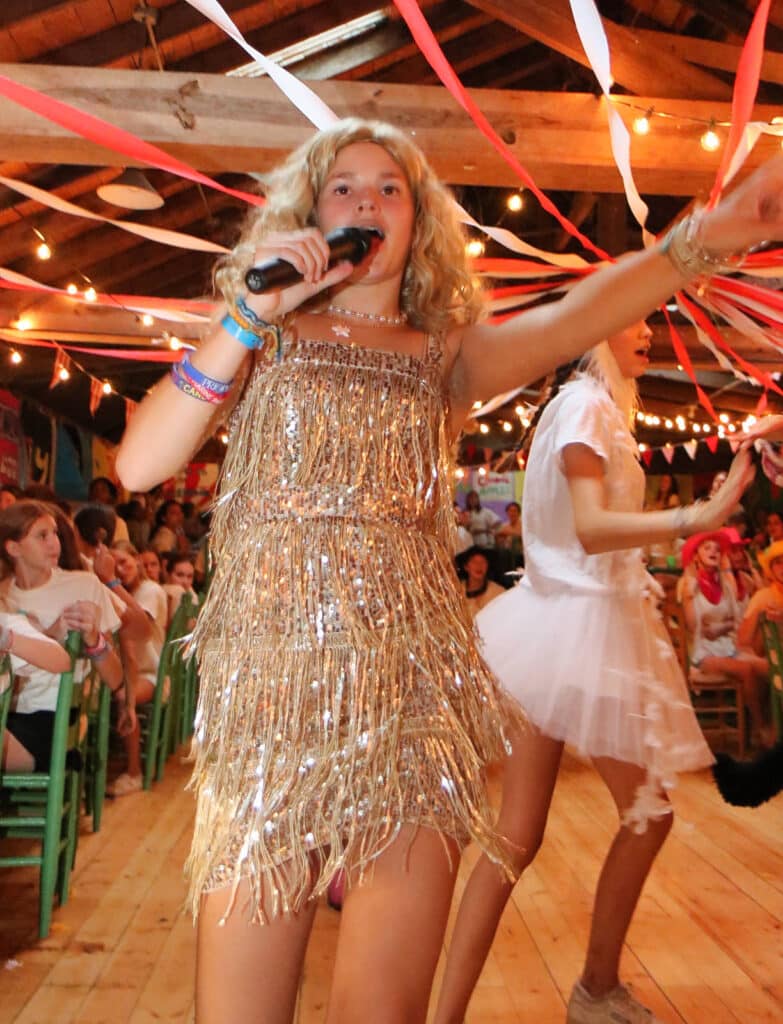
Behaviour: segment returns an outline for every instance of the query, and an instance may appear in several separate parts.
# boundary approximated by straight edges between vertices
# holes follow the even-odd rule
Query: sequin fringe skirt
[[[203,891],[250,882],[253,919],[263,921],[262,894],[273,899],[271,915],[295,913],[306,901],[324,892],[333,874],[345,865],[361,872],[397,837],[403,824],[429,827],[464,844],[473,839],[497,863],[508,866],[507,849],[493,830],[482,775],[483,766],[510,750],[505,735],[510,716],[520,720],[519,711],[498,690],[477,651],[475,634],[457,588],[448,553],[438,540],[406,528],[394,529],[323,520],[271,524],[253,547],[221,562],[194,637],[200,665],[201,693],[196,728],[197,823],[188,866],[194,915]],[[361,577],[357,568],[357,550],[363,551]]]

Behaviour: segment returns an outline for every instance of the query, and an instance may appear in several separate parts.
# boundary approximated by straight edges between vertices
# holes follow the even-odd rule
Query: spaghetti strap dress
[[[229,909],[240,881],[249,880],[253,918],[263,922],[262,891],[273,894],[273,915],[292,913],[325,890],[334,872],[346,866],[363,873],[406,825],[431,828],[463,845],[473,839],[496,861],[507,866],[506,848],[493,831],[482,775],[483,766],[509,750],[505,732],[510,705],[483,662],[452,563],[455,537],[446,426],[448,409],[439,339],[426,335],[421,357],[318,339],[289,338],[279,359],[258,359],[230,425],[230,438],[213,518],[211,542],[216,570],[193,636],[201,680],[194,747],[197,818],[189,865],[193,913],[203,892],[231,886]]]

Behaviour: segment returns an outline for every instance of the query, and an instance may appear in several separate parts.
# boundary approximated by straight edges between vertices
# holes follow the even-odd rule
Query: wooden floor
[[[0,873],[0,983],[0,1023],[10,1024],[143,1024],[193,1021],[194,932],[183,910],[182,865],[188,848],[193,796],[183,791],[188,769],[172,758],[164,781],[151,792],[108,803],[100,835],[83,834],[69,904],[55,912],[51,935],[43,942],[35,941],[37,886],[35,872],[25,868]],[[666,1024],[747,1024],[783,1022],[783,798],[757,811],[736,811],[722,804],[706,774],[684,778],[675,796],[677,823],[649,882],[632,929],[623,962],[623,975]],[[469,1024],[562,1024],[565,1000],[582,963],[595,881],[614,827],[610,802],[591,769],[572,760],[564,765],[543,850],[514,893],[467,1019]],[[323,1021],[338,914],[325,907],[319,908],[301,993],[298,1024]],[[463,882],[470,855],[459,878]]]

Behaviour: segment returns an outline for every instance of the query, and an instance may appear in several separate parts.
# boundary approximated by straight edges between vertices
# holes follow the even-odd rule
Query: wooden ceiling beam
[[[655,53],[655,59],[635,40],[633,32],[603,17],[603,22],[612,58],[612,73],[616,82],[632,92],[647,95],[654,93],[662,97],[726,100],[731,99],[731,87],[719,79],[679,58],[665,53]],[[568,0],[548,0],[547,4],[536,0],[468,0],[474,6],[584,66],[589,64],[577,32]]]
[[[753,14],[745,5],[734,0],[688,0],[688,6],[703,14],[707,19],[730,33],[742,38],[746,36],[752,22]],[[766,45],[776,50],[783,50],[783,32],[775,24],[772,18],[773,24],[768,24],[765,39]]]
[[[741,52],[741,46],[729,43],[703,39],[666,32],[634,28],[632,32],[645,52],[656,55],[660,53],[665,53],[701,66],[732,73],[736,72]],[[766,49],[762,57],[761,80],[767,82],[783,86],[783,54]]]
[[[0,65],[1,73],[106,119],[207,172],[265,170],[311,135],[312,128],[269,80],[91,68],[68,68],[26,65]],[[611,155],[603,101],[586,94],[473,90],[475,101],[543,189],[619,191],[622,185]],[[443,88],[355,82],[314,82],[313,89],[341,116],[354,115],[385,119],[414,135],[442,179],[453,184],[517,185],[515,174],[481,137],[468,118]],[[679,122],[675,117],[730,119],[728,103],[666,99],[665,108],[675,119],[661,121],[649,137],[634,139],[633,163],[639,189],[649,194],[692,195],[710,189],[721,154],[706,154],[699,146],[692,125]],[[0,151],[9,159],[115,166],[118,154],[69,132],[8,101],[0,100]],[[762,139],[747,162],[752,167],[779,149],[775,140]],[[754,115],[762,121],[778,114],[778,108],[758,106]],[[193,128],[185,128],[177,114],[183,106],[193,118]],[[638,102],[646,106],[662,105],[661,97],[639,97]]]

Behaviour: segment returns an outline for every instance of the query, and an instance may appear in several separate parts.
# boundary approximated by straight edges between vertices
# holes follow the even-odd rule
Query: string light
[[[67,286],[66,290],[68,294],[72,295],[76,295],[79,289],[75,283],[71,282]]]
[[[524,202],[523,196],[518,192],[510,194],[507,200],[507,206],[510,211],[517,212],[523,208]]]
[[[714,128],[714,122],[711,122],[710,126],[702,135],[700,139],[700,143],[703,149],[708,152],[715,152],[720,148],[721,140]]]
[[[44,240],[36,247],[36,256],[43,261],[50,259],[52,255],[52,251],[49,245]]]
[[[484,243],[479,239],[471,239],[466,245],[465,250],[468,256],[476,258],[481,256],[484,253],[485,249]]]
[[[479,429],[482,434],[488,434],[490,430],[489,426],[485,423],[481,423],[479,426]]]
[[[20,331],[26,331],[31,329],[34,325],[32,319],[26,316],[22,316],[18,318],[13,326]]]
[[[479,468],[478,473],[479,476],[482,477],[486,476],[487,472],[487,468],[483,466]]]
[[[104,395],[111,395],[113,390],[112,385],[108,381],[104,381],[102,387],[102,391]]]
[[[526,411],[525,407],[520,405],[516,405],[514,410],[516,415],[520,417],[523,417]]]
[[[70,377],[70,372],[65,366],[61,366],[58,372],[59,379],[62,381],[67,381]]]
[[[22,354],[16,350],[12,350],[10,356],[10,360],[12,364],[17,365],[21,364],[23,360]]]
[[[465,477],[465,471],[460,467],[455,470],[455,475],[456,479],[461,480]]]
[[[643,136],[649,134],[651,125],[650,124],[650,119],[653,113],[653,109],[651,108],[642,115],[636,117],[632,123],[632,127],[635,134]]]
[[[147,327],[151,327],[154,323],[154,317],[148,313],[144,313],[141,317],[141,322],[143,326]]]
[[[484,403],[480,400],[475,400],[472,406],[473,410],[477,410],[477,409],[481,408]]]
[[[219,436],[220,441],[225,445],[227,445],[229,441],[229,436],[227,432],[222,432]]]
[[[97,301],[97,293],[95,288],[91,284],[84,292],[84,299],[88,302],[93,302]]]
[[[174,351],[178,351],[182,348],[182,344],[181,340],[177,337],[172,335],[169,339],[169,345],[170,349]]]

